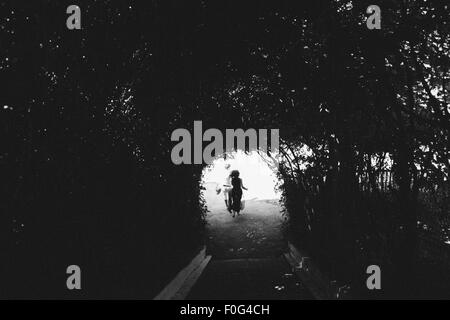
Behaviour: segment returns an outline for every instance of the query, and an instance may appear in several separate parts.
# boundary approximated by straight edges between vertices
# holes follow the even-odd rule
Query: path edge
[[[189,264],[180,271],[177,274],[160,292],[160,293],[153,298],[153,300],[181,300],[185,298],[193,286],[196,282],[207,265],[212,257],[206,255],[206,246],[203,246],[200,250],[198,254],[193,258]]]
[[[292,243],[288,242],[288,252],[283,255],[291,266],[292,270],[303,282],[317,300],[322,300],[349,299],[348,294],[341,294],[341,288],[336,287],[336,282],[330,280],[322,273],[309,256],[303,253],[295,247]]]

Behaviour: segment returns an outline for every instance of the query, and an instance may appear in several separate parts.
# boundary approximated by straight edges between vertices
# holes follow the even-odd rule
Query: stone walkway
[[[207,248],[208,254],[212,255],[212,259],[204,272],[186,299],[313,299],[310,293],[292,272],[290,266],[282,255],[287,251],[286,243],[283,237],[282,229],[284,220],[281,214],[280,207],[276,201],[258,200],[246,201],[246,207],[241,216],[234,218],[221,206],[210,208],[211,211],[208,216],[208,239]]]

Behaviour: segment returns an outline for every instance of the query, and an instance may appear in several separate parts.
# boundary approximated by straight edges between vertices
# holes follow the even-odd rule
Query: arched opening
[[[280,182],[275,166],[265,157],[256,151],[247,153],[238,151],[216,159],[204,169],[202,178],[203,196],[208,210],[206,218],[207,222],[207,243],[209,251],[217,258],[231,258],[264,257],[280,254],[283,250],[284,243],[282,232],[284,219],[280,202],[280,192],[278,188]],[[224,186],[227,177],[232,170],[238,170],[244,186],[249,190],[243,192],[242,202],[244,207],[240,214],[234,217],[227,209],[225,201]]]
[[[212,299],[310,299],[311,297],[307,289],[299,282],[292,272],[291,267],[284,255],[288,249],[284,231],[285,219],[280,202],[281,196],[278,186],[282,184],[278,172],[278,167],[274,165],[273,158],[266,158],[265,154],[256,152],[245,153],[238,151],[215,160],[203,172],[202,183],[204,188],[203,195],[208,210],[206,219],[207,223],[206,229],[207,235],[206,242],[208,254],[212,256],[211,260],[199,281],[189,294],[188,299],[199,300],[207,298]],[[228,173],[233,170],[240,170],[243,184],[249,191],[244,194],[245,207],[239,216],[233,217],[227,210],[222,192],[217,192],[221,187]]]

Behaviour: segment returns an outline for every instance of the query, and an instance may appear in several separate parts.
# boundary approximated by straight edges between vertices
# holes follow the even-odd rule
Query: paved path
[[[208,254],[212,255],[212,259],[200,278],[186,299],[312,299],[311,294],[295,276],[282,254],[287,251],[286,243],[283,238],[283,218],[280,211],[280,207],[276,201],[258,200],[247,200],[245,209],[240,216],[233,219],[223,206],[218,204],[210,207],[210,212],[208,216]]]

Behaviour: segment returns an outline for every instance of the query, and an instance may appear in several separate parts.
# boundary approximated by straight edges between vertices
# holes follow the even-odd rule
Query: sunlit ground
[[[227,157],[226,160],[222,158],[217,159],[209,166],[204,170],[203,177],[203,185],[205,189],[203,193],[208,208],[211,208],[224,205],[224,197],[222,192],[219,194],[216,193],[217,187],[222,188],[226,178],[231,170],[239,170],[243,184],[249,191],[243,191],[243,200],[262,200],[273,199],[278,200],[280,197],[280,192],[276,190],[277,178],[275,173],[256,151],[245,155],[241,150],[230,155],[232,158]],[[230,165],[229,171],[225,167],[226,163]]]

